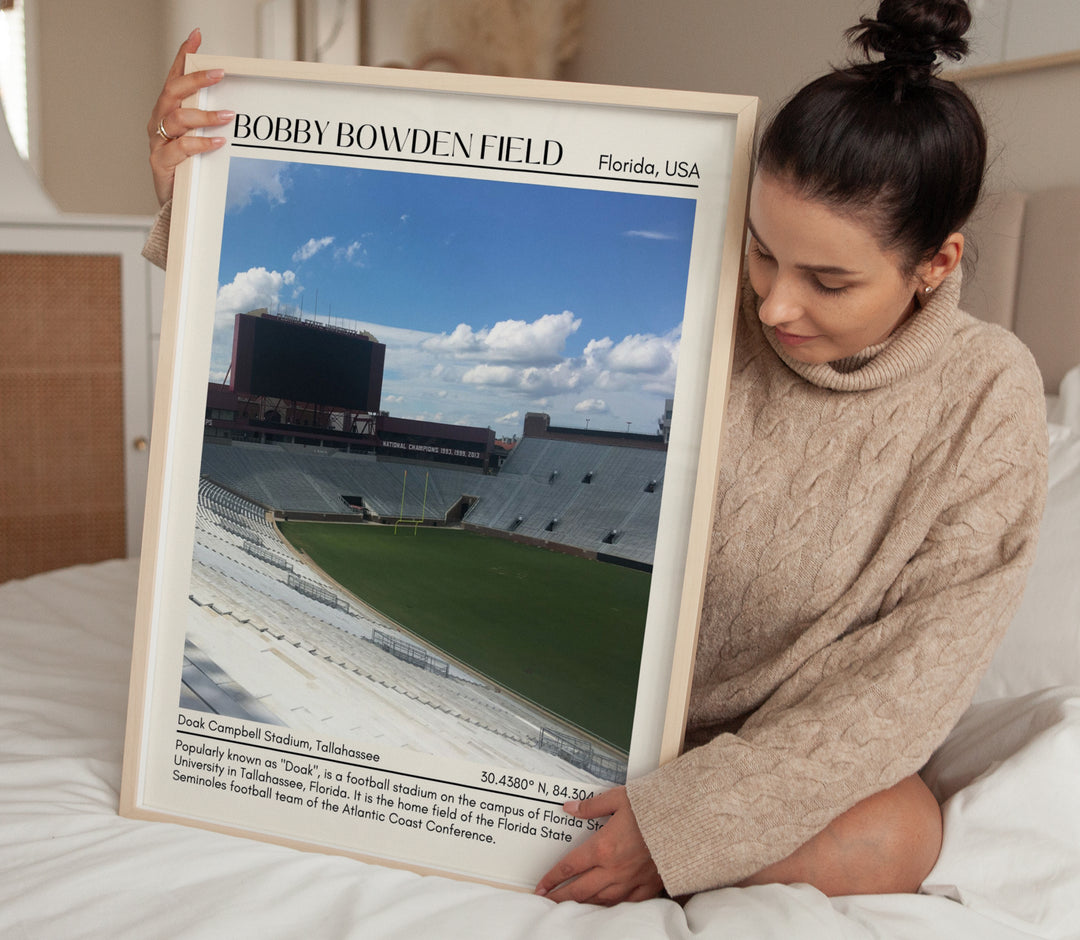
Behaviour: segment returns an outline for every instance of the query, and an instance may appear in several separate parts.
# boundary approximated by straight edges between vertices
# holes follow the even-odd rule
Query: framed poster
[[[224,149],[182,165],[174,201],[120,811],[526,889],[593,826],[564,814],[561,803],[617,785],[675,755],[681,745],[704,572],[742,252],[755,100],[723,96],[193,55],[188,69],[224,67],[227,79],[202,93],[198,107],[236,111]]]

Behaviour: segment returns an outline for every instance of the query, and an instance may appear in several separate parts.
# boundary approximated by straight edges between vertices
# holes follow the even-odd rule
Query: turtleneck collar
[[[861,391],[883,387],[922,370],[940,351],[949,335],[955,331],[962,275],[958,266],[936,289],[923,307],[919,308],[884,342],[867,348],[853,356],[829,363],[807,364],[791,358],[775,337],[775,329],[761,324],[757,317],[758,300],[747,285],[751,302],[745,305],[746,314],[762,332],[769,345],[789,368],[814,385],[835,391]]]

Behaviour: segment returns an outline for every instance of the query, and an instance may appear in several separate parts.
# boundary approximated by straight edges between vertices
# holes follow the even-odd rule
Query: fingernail
[[[230,110],[219,110],[217,113],[217,120],[222,123],[231,121],[235,116],[235,112]]]
[[[563,804],[564,811],[572,815],[577,813],[580,807],[580,800],[572,800],[574,801],[569,801]]]
[[[211,137],[210,140],[213,147],[216,148],[223,146],[226,142],[226,137]]]
[[[215,79],[219,79],[224,77],[225,73],[224,69],[217,68],[219,69],[214,69],[208,70],[207,74],[208,78]]]
[[[534,892],[535,895],[541,897],[546,896],[548,892],[545,888],[541,887],[537,887]]]

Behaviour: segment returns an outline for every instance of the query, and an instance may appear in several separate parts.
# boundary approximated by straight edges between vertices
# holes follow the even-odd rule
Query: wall
[[[193,25],[202,25],[207,53],[252,55],[255,41],[250,25],[257,0],[97,0],[37,0],[40,8],[40,56],[43,176],[46,189],[66,211],[143,214],[156,210],[146,159],[145,123],[176,48]],[[795,87],[846,57],[842,31],[876,6],[862,0],[620,0],[587,0],[582,49],[566,74],[571,80],[681,88],[759,95],[766,115]],[[1080,64],[976,80],[969,84],[985,112],[992,136],[994,186],[1030,188],[1059,183],[1080,183],[1080,111],[1074,104],[1080,95]]]
[[[39,90],[41,174],[43,184],[60,209],[70,212],[116,214],[151,214],[158,209],[147,164],[146,122],[180,43],[195,25],[203,25],[206,38],[202,51],[245,56],[255,55],[254,13],[258,0],[96,0],[37,0],[37,78]]]
[[[159,58],[160,4],[143,0],[38,0],[37,75],[39,86],[41,181],[61,210],[113,214],[147,214],[157,208],[146,164],[147,146],[145,124],[163,79]]]
[[[1047,68],[982,78],[963,83],[983,112],[991,140],[991,162],[987,186],[992,189],[1019,189],[1027,191],[1058,185],[1080,185],[1080,110],[1075,106],[1080,97],[1080,62]]]
[[[572,80],[757,95],[767,109],[832,62],[841,61],[845,52],[841,32],[870,7],[856,0],[758,0],[726,0],[671,0],[662,4],[652,0],[587,0],[582,47],[567,73]]]
[[[195,26],[201,27],[204,43],[200,51],[206,53],[251,57],[257,55],[257,15],[259,0],[166,0],[160,4],[164,10],[160,43],[162,78],[174,58],[179,45]]]
[[[567,77],[580,81],[668,87],[758,95],[765,118],[795,88],[848,56],[842,31],[876,9],[874,0],[754,0],[671,0],[663,4],[647,0],[588,0],[583,46]],[[1029,188],[1080,183],[1080,110],[1074,104],[1080,97],[1080,63],[982,78],[965,83],[981,108],[990,133],[992,158],[988,189]]]

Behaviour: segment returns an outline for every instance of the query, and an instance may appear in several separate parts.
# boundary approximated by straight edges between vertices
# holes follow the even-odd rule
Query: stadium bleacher
[[[520,441],[497,474],[481,474],[464,469],[376,460],[372,457],[294,445],[208,442],[203,447],[202,475],[262,506],[285,512],[339,515],[350,511],[342,497],[361,497],[366,513],[383,520],[445,520],[465,496],[471,504],[463,520],[470,526],[619,558],[641,565],[651,565],[663,487],[665,452],[594,443],[525,438]],[[604,543],[612,531],[620,533],[614,542]]]
[[[610,755],[598,761],[594,745],[566,724],[436,657],[423,653],[413,639],[387,642],[397,628],[347,596],[284,545],[262,507],[203,478],[199,486],[187,641],[181,703],[189,707],[284,725],[308,733],[367,740],[374,745],[412,748],[431,754],[488,762],[555,777],[622,783],[626,762]],[[296,483],[280,466],[260,479]],[[558,749],[540,743],[554,739],[578,742]],[[229,466],[245,463],[246,454]]]

